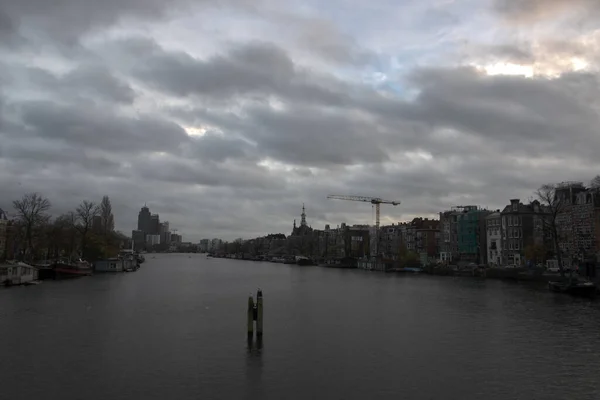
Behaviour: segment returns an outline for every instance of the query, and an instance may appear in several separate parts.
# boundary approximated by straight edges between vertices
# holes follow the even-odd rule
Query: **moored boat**
[[[69,261],[63,260],[57,261],[54,265],[53,269],[55,274],[55,279],[73,278],[92,275],[93,272],[92,265],[86,261],[79,259],[75,261]]]
[[[552,281],[548,282],[548,286],[551,291],[559,293],[564,293],[576,296],[590,297],[595,295],[597,290],[596,286],[593,282],[583,281],[575,281]]]
[[[315,265],[313,261],[309,258],[304,256],[296,256],[296,264],[300,266],[310,266]]]

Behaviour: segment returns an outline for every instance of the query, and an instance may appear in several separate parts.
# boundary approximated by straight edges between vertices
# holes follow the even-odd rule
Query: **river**
[[[400,275],[220,259],[207,259],[202,255],[164,254],[148,259],[136,273],[96,276],[67,281],[51,281],[35,287],[17,287],[0,290],[0,371],[3,399],[111,399],[412,399],[600,399],[600,307],[598,303],[576,299],[520,284],[462,278]],[[246,340],[246,309],[248,295],[259,287],[264,291],[265,331],[262,349],[248,348]]]

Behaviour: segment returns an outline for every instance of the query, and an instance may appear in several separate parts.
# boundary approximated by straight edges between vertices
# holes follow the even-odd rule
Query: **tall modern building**
[[[152,223],[151,218],[151,214],[149,209],[145,204],[141,209],[138,215],[138,226],[137,230],[144,232],[144,234],[148,234],[151,233],[151,225]]]
[[[160,222],[159,215],[157,214],[152,214],[151,216],[150,225],[150,229],[148,233],[155,235],[160,235]]]
[[[170,222],[166,221],[164,222],[159,224],[159,233],[161,238],[160,240],[162,244],[170,244],[171,240],[171,233],[169,230],[169,223]]]

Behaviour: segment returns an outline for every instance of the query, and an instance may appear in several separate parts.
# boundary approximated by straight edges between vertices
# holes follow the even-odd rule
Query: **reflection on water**
[[[600,328],[599,303],[549,293],[543,288],[533,288],[525,285],[463,278],[416,276],[393,276],[386,274],[217,259],[208,259],[199,255],[159,255],[147,261],[141,270],[132,274],[96,276],[75,281],[49,282],[31,288],[13,288],[0,291],[0,346],[3,393],[7,398],[124,399],[206,398],[211,399],[398,399],[600,399],[598,372],[600,368]],[[265,294],[265,335],[262,341],[245,342],[247,295],[260,286]]]

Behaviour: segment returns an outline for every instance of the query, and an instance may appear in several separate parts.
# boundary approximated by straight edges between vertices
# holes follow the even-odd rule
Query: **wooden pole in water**
[[[254,303],[252,295],[250,295],[248,300],[247,321],[247,334],[249,339],[252,339],[253,335],[254,325]]]
[[[257,315],[256,319],[257,323],[256,322],[257,330],[257,337],[262,337],[263,331],[263,300],[262,291],[259,289],[257,293]]]

